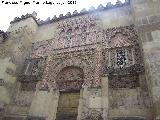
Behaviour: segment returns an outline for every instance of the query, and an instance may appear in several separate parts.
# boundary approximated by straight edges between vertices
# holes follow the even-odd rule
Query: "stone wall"
[[[146,73],[147,83],[150,91],[150,95],[152,98],[152,99],[154,106],[154,115],[158,120],[159,112],[159,69],[160,71],[159,64],[159,47],[160,43],[159,41],[160,19],[159,14],[160,10],[159,5],[160,5],[160,1],[158,0],[136,0],[131,2],[133,2],[133,12],[135,16],[135,23],[137,26],[137,30],[141,39],[141,45],[144,51],[143,50],[144,56],[144,60],[146,69]]]
[[[0,104],[4,107],[2,108],[6,111],[5,115],[8,116],[8,114],[17,114],[17,116],[12,116],[15,117],[23,115],[25,116],[28,112],[29,108],[25,106],[26,102],[25,104],[24,102],[28,96],[29,95],[18,92],[19,90],[19,84],[17,81],[17,76],[19,75],[23,68],[25,59],[26,59],[31,49],[32,42],[31,42],[33,38],[33,35],[37,26],[35,26],[33,19],[27,19],[22,22],[21,22],[15,24],[11,24],[6,34],[7,34],[7,37],[4,42],[0,43],[0,89]],[[9,118],[4,118],[7,119],[12,119],[12,117],[7,117]],[[28,94],[31,95],[33,94]]]
[[[80,95],[77,120],[109,120],[107,119],[119,120],[124,119],[129,120],[133,119],[137,120],[159,118],[159,102],[160,104],[159,95],[160,90],[159,87],[159,61],[159,44],[160,35],[159,14],[160,11],[158,5],[160,4],[158,0],[131,0],[130,4],[122,4],[118,2],[115,6],[108,4],[105,10],[101,5],[97,11],[77,14],[70,17],[60,17],[55,20],[41,24],[39,24],[35,17],[29,15],[28,17],[22,16],[23,19],[16,18],[17,22],[12,22],[8,30],[8,37],[2,42],[0,42],[0,97],[0,110],[0,114],[5,111],[5,120],[17,119],[24,120],[24,119],[33,120],[55,120],[56,116],[60,92],[73,89],[70,85],[67,90],[63,88],[68,85],[62,80],[68,77],[78,79],[82,82],[73,84],[78,87],[79,85]],[[73,66],[79,69],[80,71],[76,69],[69,71],[68,76],[63,75],[64,69]],[[27,87],[27,83],[31,83],[31,87]],[[152,101],[155,108],[152,111]],[[31,72],[26,72],[31,69],[35,69]],[[72,75],[75,71],[77,76]],[[62,85],[56,84],[61,81]],[[4,118],[1,114],[0,119]],[[81,70],[84,74],[80,74]],[[154,111],[154,117],[152,116]]]

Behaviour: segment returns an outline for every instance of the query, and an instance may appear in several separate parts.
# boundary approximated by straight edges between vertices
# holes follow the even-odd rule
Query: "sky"
[[[39,18],[42,20],[46,20],[48,17],[53,18],[53,17],[55,14],[58,18],[59,14],[67,15],[66,14],[67,12],[71,12],[71,15],[76,9],[79,13],[83,8],[86,8],[87,10],[92,6],[96,8],[97,8],[99,4],[101,4],[105,7],[108,2],[112,2],[112,4],[115,4],[117,0],[5,0],[0,0],[0,21],[0,30],[6,31],[9,27],[11,21],[16,17],[21,17],[21,15],[24,15],[28,13],[31,14],[34,10],[37,14],[37,18]],[[46,4],[46,1],[48,2],[47,3],[52,2],[52,6],[51,4]],[[7,2],[10,2],[11,4],[4,4]],[[19,4],[13,4],[11,3],[16,2]],[[68,1],[75,1],[70,4],[69,3],[71,2]],[[31,4],[26,4],[24,3],[28,2]],[[123,2],[126,0],[120,0]],[[35,4],[38,2],[39,2],[39,4]],[[73,4],[74,2],[76,4]],[[59,3],[61,4],[58,4]]]

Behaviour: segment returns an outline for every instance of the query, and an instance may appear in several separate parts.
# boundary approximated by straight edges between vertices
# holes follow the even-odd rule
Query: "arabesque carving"
[[[134,89],[140,86],[139,83],[139,79],[138,75],[121,75],[115,76],[117,75],[113,76],[109,76],[109,88],[115,89],[120,88],[127,88]]]
[[[69,91],[76,90],[80,90],[82,86],[84,80],[82,79],[84,79],[83,76],[84,76],[83,74],[83,70],[77,67],[71,66],[69,67],[63,68],[61,72],[59,73],[57,77],[56,82],[60,91]]]
[[[57,33],[56,40],[50,40],[34,44],[32,55],[33,58],[42,57],[47,56],[52,53],[53,55],[48,58],[48,62],[45,69],[43,79],[38,85],[44,86],[40,90],[46,90],[44,89],[52,88],[57,89],[58,87],[56,81],[58,75],[62,69],[69,66],[73,66],[80,67],[84,72],[84,80],[83,85],[87,85],[89,86],[96,87],[100,86],[100,77],[103,73],[111,75],[112,74],[121,74],[121,75],[130,73],[134,72],[135,73],[139,73],[144,72],[142,63],[141,65],[141,60],[140,51],[138,43],[138,37],[134,29],[133,25],[129,26],[114,28],[105,30],[101,35],[99,27],[96,22],[97,18],[93,15],[94,16],[85,16],[81,18],[71,19],[57,23]],[[99,43],[94,45],[88,46],[89,48],[85,47],[82,45],[75,45],[78,43],[74,43],[77,39],[71,38],[81,33],[83,34],[94,31],[100,33],[96,36],[94,41],[101,40],[96,42],[102,42],[102,45],[105,45],[105,49],[103,49]],[[52,45],[58,45],[58,44],[62,45],[62,41],[67,44],[67,49],[64,50],[65,44],[56,48]],[[118,51],[122,51],[123,49],[124,55],[116,52]],[[123,61],[123,68],[120,63]],[[64,49],[57,49],[62,47]],[[88,45],[86,42],[84,45]],[[38,54],[37,51],[41,51]],[[79,84],[83,84],[80,81]],[[122,55],[124,59],[122,60]],[[65,83],[67,84],[63,86],[65,86],[69,83]],[[79,83],[73,83],[78,84]],[[79,38],[82,39],[84,38]]]
[[[88,15],[86,16],[85,16],[73,19],[70,19],[63,21],[57,23],[57,29],[55,35],[56,36],[52,39],[40,42],[35,43],[33,47],[33,51],[31,56],[35,58],[47,56],[53,51],[67,48],[76,47],[78,47],[75,49],[79,49],[80,46],[88,45],[97,43],[98,42],[101,35],[100,36],[100,31],[101,31],[100,27],[97,23],[97,16],[93,15]]]
[[[130,46],[134,46],[138,45],[138,36],[134,28],[134,25],[129,25],[131,26],[118,27],[110,28],[106,30],[103,31],[105,35],[105,39],[102,41],[105,46],[106,44],[108,48],[124,47]]]
[[[106,70],[104,67],[104,73],[111,74],[121,74],[126,72],[127,75],[127,73],[143,71],[143,65],[141,52],[138,41],[139,39],[136,32],[134,28],[134,25],[130,25],[130,26],[121,27],[106,29],[108,30],[104,30],[104,40],[103,38],[102,43],[105,47],[105,49],[103,52],[103,61],[106,65]],[[105,62],[105,58],[107,59],[107,63]],[[119,70],[120,69],[122,70]],[[128,70],[130,71],[127,71]]]

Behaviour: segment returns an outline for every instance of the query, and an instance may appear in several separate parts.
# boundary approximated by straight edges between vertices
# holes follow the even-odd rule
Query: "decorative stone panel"
[[[82,86],[84,80],[82,79],[84,79],[83,70],[77,67],[71,66],[69,67],[63,68],[61,72],[59,73],[57,77],[56,82],[58,85],[59,90],[62,91],[69,91],[67,90],[71,91],[76,90],[80,90]]]
[[[108,71],[108,68],[115,69],[121,68],[119,69],[133,68],[135,64],[138,68],[143,64],[142,60],[141,51],[139,45],[139,39],[136,32],[135,31],[134,25],[129,25],[131,26],[120,27],[108,29],[103,31],[104,35],[104,40],[103,38],[102,43],[105,48],[103,52],[103,56],[105,59],[103,59],[104,62],[106,67],[106,71]],[[107,62],[105,62],[105,60],[106,58]],[[140,66],[137,65],[139,64]],[[107,51],[109,52],[106,52]],[[105,71],[105,68],[104,69]]]
[[[103,111],[99,110],[90,109],[90,110],[83,112],[82,115],[81,120],[103,120],[102,116],[102,112]]]
[[[52,83],[54,79],[55,81],[58,74],[59,74],[62,69],[68,66],[72,66],[81,67],[79,68],[83,69],[84,75],[84,85],[90,85],[88,86],[92,85],[93,77],[94,79],[92,72],[93,70],[91,66],[87,64],[88,63],[83,60],[75,58],[71,58],[73,59],[68,59],[64,61],[56,67],[54,68],[56,69],[51,68],[51,70],[52,74],[50,74],[50,78],[48,79],[51,79]]]
[[[99,17],[95,15],[85,15],[87,16],[83,16],[72,19],[68,19],[64,21],[61,21],[57,23],[57,29],[55,35],[56,36],[52,39],[40,42],[35,43],[33,47],[32,55],[30,55],[34,58],[37,58],[46,56],[52,51],[64,49],[68,48],[72,48],[77,47],[94,44],[98,42],[100,42],[101,32],[101,30],[99,24],[97,23],[99,19],[98,19]]]
[[[129,67],[119,68],[108,67],[105,67],[104,73],[110,75],[118,75],[133,74],[139,74],[144,73],[144,66],[141,64],[135,64]]]
[[[71,66],[78,67],[83,70],[84,73],[83,86],[85,85],[90,86],[99,86],[99,82],[95,83],[94,81],[95,75],[92,73],[94,72],[96,68],[95,63],[95,50],[93,49],[87,49],[83,50],[75,51],[65,52],[63,51],[59,53],[55,53],[52,58],[51,55],[48,59],[47,66],[46,64],[45,76],[43,80],[44,83],[49,85],[50,83],[50,87],[54,88],[52,89],[57,89],[56,80],[58,75],[61,71],[63,68]],[[98,73],[97,74],[98,76]],[[81,85],[81,82],[80,83]]]
[[[131,75],[122,75],[124,76],[120,75],[114,76],[109,76],[109,88],[115,89],[120,88],[128,88],[132,89],[136,88],[140,86],[139,83],[139,76],[138,75],[134,75],[130,74]]]
[[[123,47],[134,46],[138,44],[138,36],[136,32],[135,31],[134,25],[129,25],[131,26],[118,27],[110,28],[106,30],[102,31],[104,32],[104,37],[103,41],[102,41],[104,45],[106,45],[107,48],[114,48]]]

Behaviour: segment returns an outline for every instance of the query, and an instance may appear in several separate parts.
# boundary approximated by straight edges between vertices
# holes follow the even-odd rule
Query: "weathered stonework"
[[[157,4],[160,4],[158,0],[140,0],[126,0],[123,4],[118,0],[115,5],[108,3],[105,7],[100,4],[96,10],[92,7],[88,12],[84,9],[79,13],[75,10],[72,15],[69,11],[64,17],[62,14],[58,17],[54,16],[53,19],[44,21],[37,20],[35,11],[31,14],[23,15],[19,18],[15,18],[12,22],[7,32],[0,31],[0,116],[0,120],[63,120],[61,119],[78,120],[150,120],[159,119],[160,104],[159,63],[159,44],[160,34],[159,14],[160,10]]]

